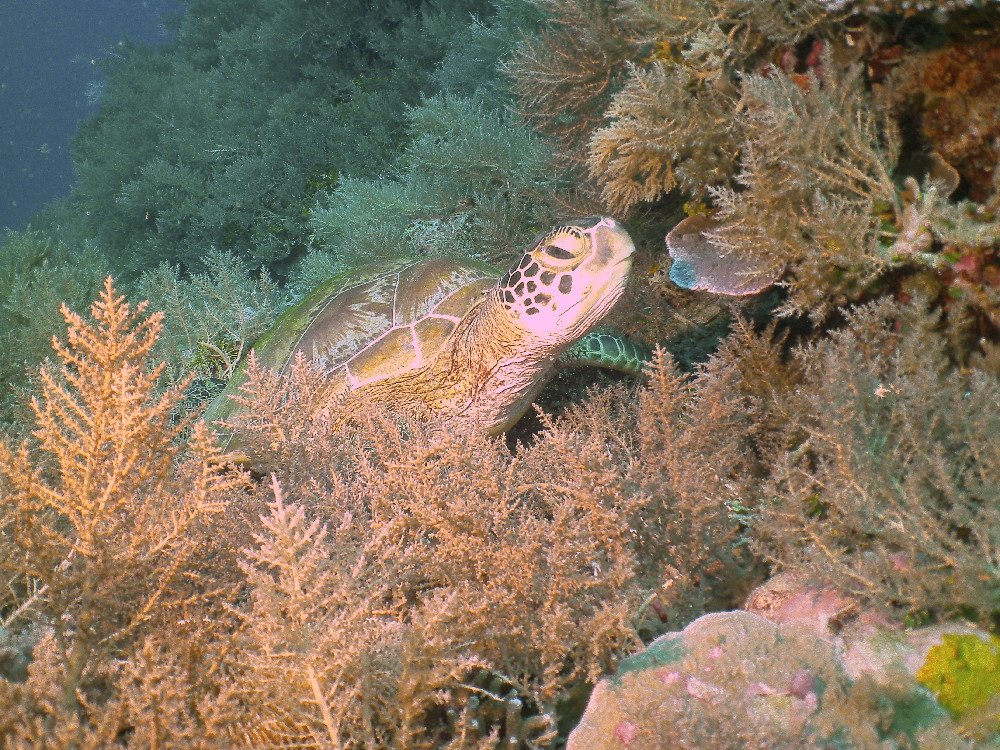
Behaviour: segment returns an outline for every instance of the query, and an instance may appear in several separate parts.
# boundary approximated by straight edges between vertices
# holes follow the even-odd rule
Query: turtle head
[[[633,242],[622,225],[611,217],[587,217],[559,227],[545,234],[498,282],[497,294],[506,311],[521,326],[558,344],[575,341],[601,320],[619,298],[625,286],[634,251]]]

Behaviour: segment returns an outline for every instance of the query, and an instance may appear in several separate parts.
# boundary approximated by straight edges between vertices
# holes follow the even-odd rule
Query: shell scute
[[[388,330],[393,325],[393,311],[395,280],[392,276],[374,280],[351,288],[338,294],[329,301],[303,333],[293,351],[302,350],[304,354],[316,364],[326,370],[334,369],[373,341],[373,333]]]
[[[459,317],[465,314],[475,299],[474,295],[467,294],[466,286],[483,278],[484,271],[482,267],[471,265],[446,257],[436,257],[426,259],[402,269],[398,274],[393,325],[410,325],[424,318],[432,312]],[[498,273],[491,268],[485,280],[486,287],[494,286]],[[448,308],[448,312],[442,312],[439,308],[443,305]]]
[[[448,317],[456,322],[482,297],[485,292],[496,284],[496,277],[491,277],[475,280],[463,281],[454,289],[453,293],[444,298],[433,310],[435,316]]]
[[[302,328],[301,334],[291,346],[284,346],[272,366],[286,370],[295,352],[301,350],[308,358],[331,374],[343,366],[349,370],[345,383],[356,384],[406,370],[438,350],[456,323],[481,296],[482,292],[495,284],[496,270],[483,264],[439,257],[372,266],[355,273],[355,284],[336,278],[328,282],[293,309],[305,307],[303,314],[311,319]],[[321,296],[321,303],[309,305],[309,298]],[[281,329],[284,321],[280,318],[274,329]],[[437,322],[425,323],[429,316]]]
[[[437,349],[434,343],[444,341],[456,326],[457,318],[440,317],[436,312],[413,324],[414,336],[418,344],[422,361],[426,361],[430,349]]]
[[[393,328],[349,359],[346,364],[350,382],[356,386],[393,372],[409,369],[419,363],[420,353],[415,343],[413,330],[411,326]]]

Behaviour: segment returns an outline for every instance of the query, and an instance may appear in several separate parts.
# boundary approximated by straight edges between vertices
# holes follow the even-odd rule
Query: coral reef
[[[976,31],[1000,18],[993,7],[936,17],[941,29],[928,32],[930,3],[907,11],[922,20],[894,25],[860,12],[858,3],[743,4],[702,0],[683,3],[618,2],[609,13],[616,23],[586,30],[575,3],[543,3],[556,25],[582,35],[600,29],[605,47],[614,46],[617,55],[603,54],[595,72],[593,47],[559,48],[561,82],[578,75],[607,82],[597,93],[580,86],[572,95],[575,109],[586,109],[583,99],[592,93],[589,108],[605,118],[576,119],[575,131],[558,116],[570,94],[558,95],[529,83],[544,65],[524,58],[512,67],[527,120],[547,135],[561,123],[565,137],[555,141],[565,159],[574,160],[584,140],[588,141],[587,168],[600,187],[602,202],[616,212],[637,212],[679,193],[691,199],[689,214],[707,214],[713,226],[698,240],[700,257],[714,254],[735,267],[784,269],[785,298],[779,312],[822,321],[838,307],[875,296],[930,269],[959,346],[968,347],[977,333],[997,328],[991,314],[997,302],[992,272],[971,281],[962,269],[995,267],[995,223],[995,44]],[[963,181],[960,200],[947,200],[949,190],[932,194],[921,149],[957,169]],[[672,275],[682,281],[692,274],[686,265]],[[968,258],[955,273],[951,257]],[[910,151],[901,163],[899,154],[905,139]],[[962,277],[955,292],[951,277]]]
[[[677,634],[663,635],[642,652],[621,665],[618,672],[596,688],[585,716],[569,738],[568,750],[627,748],[641,750],[666,747],[689,748],[823,748],[834,742],[843,747],[872,748],[971,748],[949,725],[948,717],[911,677],[907,685],[898,671],[853,681],[843,670],[834,647],[801,629],[773,624],[763,617],[744,612],[706,614]]]
[[[918,113],[921,136],[950,164],[955,167],[969,186],[969,198],[979,203],[992,197],[996,191],[994,174],[1000,154],[995,141],[1000,132],[1000,50],[989,40],[967,40],[933,51],[911,56],[893,72],[891,88],[899,106]]]
[[[79,185],[23,232],[7,232],[0,245],[0,743],[2,748],[254,747],[544,750],[561,747],[985,748],[997,745],[1000,599],[1000,216],[997,3],[785,0],[439,0],[390,3],[190,0],[177,20],[178,37],[160,50],[122,49],[110,61],[100,113],[85,123],[74,146]],[[251,364],[234,423],[249,474],[198,419],[195,389],[223,379],[283,306],[337,271],[377,257],[444,254],[507,262],[543,226],[613,208],[637,242],[632,275],[612,323],[657,349],[642,381],[593,380],[567,369],[541,409],[503,440],[463,434],[416,410],[319,408],[325,375],[300,360],[283,376]]]
[[[615,674],[598,684],[580,723],[570,736],[567,750],[670,747],[775,748],[789,747],[914,748],[971,748],[977,746],[971,734],[987,742],[997,728],[982,730],[987,724],[956,724],[921,686],[928,684],[950,699],[957,680],[978,710],[997,689],[983,678],[995,668],[995,653],[978,635],[959,625],[903,631],[865,611],[833,589],[810,586],[805,580],[784,578],[752,593],[746,610],[704,615],[679,632],[661,636],[639,653],[622,662]],[[956,644],[963,644],[963,657],[989,653],[977,663],[979,681],[943,664],[944,659],[952,658]]]

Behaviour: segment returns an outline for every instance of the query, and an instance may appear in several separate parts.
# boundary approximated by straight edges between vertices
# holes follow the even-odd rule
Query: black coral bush
[[[107,272],[107,261],[92,243],[71,244],[30,229],[21,232],[9,231],[0,239],[0,422],[5,428],[20,429],[27,414],[25,393],[30,390],[27,374],[51,353],[51,337],[63,329],[64,321],[59,311],[62,304],[84,307],[94,298]]]
[[[231,253],[212,250],[202,259],[205,271],[182,274],[180,267],[163,263],[141,275],[136,290],[156,310],[163,311],[162,326],[152,356],[167,363],[164,375],[170,383],[181,381],[191,370],[203,378],[228,379],[250,346],[273,321],[280,309],[280,292],[266,270],[252,271],[249,265]]]
[[[587,138],[603,121],[603,111],[624,76],[624,63],[636,55],[638,44],[631,37],[628,20],[621,17],[619,2],[604,2],[592,0],[530,0],[549,16],[541,32],[515,49],[506,69],[513,79],[520,112],[534,128],[558,144],[561,160],[570,166],[583,167]]]
[[[804,571],[897,616],[961,616],[990,621],[1000,605],[997,571],[1000,538],[997,522],[1000,493],[1000,386],[994,376],[977,370],[957,370],[949,361],[947,340],[936,316],[927,314],[917,302],[906,307],[882,302],[852,312],[849,326],[822,343],[798,352],[805,379],[786,403],[795,431],[789,450],[776,461],[753,524],[759,550],[771,558]]]
[[[11,747],[145,746],[167,741],[177,747],[248,746],[459,748],[550,746],[580,711],[589,687],[641,644],[636,611],[657,590],[652,620],[685,621],[732,594],[714,582],[732,576],[741,559],[732,551],[739,530],[726,505],[738,493],[743,426],[729,380],[706,370],[697,388],[659,358],[637,409],[632,395],[619,388],[546,425],[533,444],[512,454],[505,442],[457,433],[436,422],[377,410],[340,422],[337,413],[317,411],[324,379],[300,358],[287,379],[253,366],[243,394],[248,407],[236,435],[256,466],[275,469],[271,483],[251,489],[202,423],[176,416],[184,380],[165,392],[155,390],[163,366],[149,366],[162,318],[130,307],[108,281],[88,320],[65,309],[69,340],[55,345],[63,367],[42,369],[34,436],[20,445],[0,445],[0,563],[4,577],[0,733]]]
[[[386,730],[404,707],[389,688],[398,666],[400,629],[394,617],[388,617],[390,589],[365,562],[371,551],[363,543],[365,518],[355,518],[348,512],[328,524],[317,517],[307,518],[303,505],[286,502],[281,486],[273,479],[274,498],[253,546],[247,548],[241,565],[252,592],[248,607],[242,608],[237,672],[244,702],[256,708],[244,722],[244,734],[252,746],[339,747],[392,746],[393,735]]]
[[[648,621],[678,623],[739,597],[736,572],[749,562],[737,549],[739,526],[730,509],[742,490],[744,424],[731,377],[707,370],[691,383],[661,358],[652,365],[653,382],[637,402],[623,389],[598,397],[560,420],[547,419],[535,442],[511,455],[504,443],[456,433],[444,425],[380,411],[350,417],[320,408],[323,383],[317,371],[299,358],[287,379],[253,366],[242,397],[248,410],[234,425],[240,444],[255,464],[277,469],[271,513],[244,565],[253,593],[240,633],[245,683],[262,702],[251,732],[257,738],[296,737],[305,743],[318,736],[353,747],[372,735],[384,747],[496,747],[500,741],[546,747],[598,677],[639,644],[639,630],[650,626],[637,611],[647,598]]]
[[[92,310],[93,324],[63,307],[68,327],[67,344],[54,343],[61,368],[41,368],[41,395],[32,402],[37,429],[19,447],[0,442],[0,509],[5,587],[1,606],[7,635],[30,630],[39,643],[24,687],[3,683],[0,693],[0,725],[17,746],[69,746],[68,737],[89,738],[128,727],[126,683],[135,673],[113,665],[139,656],[142,648],[157,649],[158,638],[204,638],[210,613],[227,587],[226,578],[208,562],[224,563],[226,549],[212,541],[226,512],[226,498],[245,484],[241,474],[224,472],[219,449],[203,424],[194,426],[184,450],[179,439],[191,423],[173,421],[172,411],[181,396],[176,389],[158,396],[155,384],[161,369],[146,367],[161,324],[160,315],[142,319],[143,304],[132,310],[108,280]],[[126,712],[113,721],[114,705]]]
[[[550,151],[537,136],[479,98],[465,98],[447,94],[430,97],[407,111],[408,141],[396,160],[393,179],[370,180],[346,177],[311,209],[309,222],[316,245],[298,271],[296,282],[305,290],[344,269],[360,263],[408,255],[451,255],[504,263],[513,253],[512,244],[529,239],[539,228],[555,221],[552,192],[561,187],[549,164]]]

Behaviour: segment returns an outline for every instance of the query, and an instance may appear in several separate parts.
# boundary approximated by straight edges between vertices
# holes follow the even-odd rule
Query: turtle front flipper
[[[652,359],[652,352],[649,348],[626,337],[604,331],[591,331],[571,345],[559,358],[559,364],[563,366],[584,365],[610,369],[636,376],[642,376],[645,365]]]

